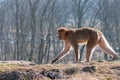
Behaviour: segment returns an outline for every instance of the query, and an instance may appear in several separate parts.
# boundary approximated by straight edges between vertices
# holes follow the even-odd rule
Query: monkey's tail
[[[117,55],[117,54],[110,45],[104,36],[103,34],[102,37],[100,39],[99,44],[100,48],[101,48],[106,52],[114,57]]]

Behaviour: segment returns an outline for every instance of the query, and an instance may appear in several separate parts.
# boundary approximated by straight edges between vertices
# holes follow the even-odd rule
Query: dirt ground
[[[0,80],[10,80],[11,77],[11,80],[18,80],[16,79],[23,80],[52,80],[70,80],[120,80],[120,61],[105,61],[99,62],[95,61],[88,63],[84,62],[80,63],[76,63],[60,64],[62,63],[56,64],[42,64],[40,65],[25,61],[0,61]]]

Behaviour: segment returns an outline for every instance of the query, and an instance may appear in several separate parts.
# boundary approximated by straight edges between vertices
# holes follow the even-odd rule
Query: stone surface
[[[95,66],[91,66],[89,67],[85,67],[81,70],[85,72],[91,72],[89,73],[96,72],[96,67]]]
[[[58,69],[54,69],[47,71],[45,70],[41,72],[40,73],[44,76],[48,77],[52,79],[62,79],[63,77],[63,76],[62,72]]]

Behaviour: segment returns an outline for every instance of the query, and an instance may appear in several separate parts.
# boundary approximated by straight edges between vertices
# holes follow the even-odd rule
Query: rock
[[[0,76],[0,80],[24,80],[24,75],[19,72],[15,71],[11,71],[13,72],[6,72],[1,74]]]
[[[43,76],[47,76],[48,72],[49,71],[44,70],[39,73],[43,75]]]
[[[41,80],[42,79],[42,75],[38,72],[34,72],[33,70],[29,70],[25,72],[13,71],[5,72],[1,74],[0,75],[0,80]]]
[[[42,79],[42,75],[38,72],[34,72],[31,68],[30,70],[28,70],[24,73],[25,77],[29,80],[37,80]]]
[[[45,70],[41,72],[40,73],[44,76],[48,77],[52,79],[62,79],[63,77],[63,76],[62,72],[58,69],[53,69],[49,71],[47,71]]]
[[[68,69],[65,71],[66,75],[71,75],[75,73],[76,71],[76,69],[75,68],[71,68],[69,69]]]
[[[94,66],[90,66],[92,67],[85,67],[81,70],[85,72],[90,72],[91,73],[96,71],[96,67]]]

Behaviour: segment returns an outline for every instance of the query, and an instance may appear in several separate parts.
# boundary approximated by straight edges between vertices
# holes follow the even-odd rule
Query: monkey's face
[[[62,33],[59,32],[58,35],[59,40],[64,40],[65,38],[65,33],[64,32]]]
[[[66,35],[65,35],[67,30],[65,29],[67,28],[59,28],[58,31],[58,36],[60,40],[65,40]]]

